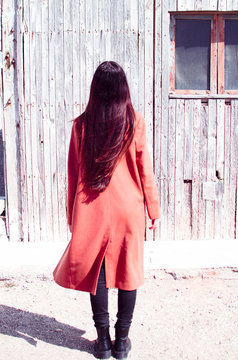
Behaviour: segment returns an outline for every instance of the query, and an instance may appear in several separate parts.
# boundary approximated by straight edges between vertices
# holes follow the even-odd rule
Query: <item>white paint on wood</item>
[[[6,203],[7,207],[7,215],[9,235],[13,239],[17,240],[21,239],[21,207],[19,168],[19,140],[17,127],[19,123],[19,118],[16,112],[17,102],[17,89],[14,85],[14,66],[7,67],[5,62],[3,70],[4,94],[3,99],[4,107],[4,111],[3,115],[4,119],[5,144],[6,168],[6,181],[7,199]],[[15,34],[10,29],[14,29],[15,13],[15,0],[3,1],[2,23],[3,31],[2,30],[3,38],[3,52],[6,56],[7,52],[10,57],[10,62],[13,58],[15,53]]]
[[[178,0],[178,11],[194,11],[195,7],[195,4],[196,0]]]
[[[168,172],[168,144],[168,113],[169,103],[168,99],[169,89],[169,68],[168,64],[170,43],[169,26],[170,20],[170,16],[168,12],[169,8],[168,7],[169,5],[167,1],[162,2],[162,15],[161,19],[162,29],[161,33],[162,41],[162,51],[161,58],[162,56],[161,73],[161,83],[162,89],[161,102],[162,106],[161,113],[161,158],[160,167],[161,189],[160,187],[161,195],[161,208],[162,212],[161,227],[161,233],[166,240],[168,237],[168,231],[169,231],[167,222],[168,206]]]
[[[218,11],[226,11],[226,0],[218,0]]]
[[[232,3],[232,10],[234,11],[238,11],[238,0],[229,0],[229,3],[233,2]]]
[[[218,8],[218,0],[210,0],[210,5],[209,10],[212,11],[216,11]]]
[[[7,46],[12,52],[14,35],[10,32],[16,9],[16,48],[18,61],[16,66],[17,82],[13,87],[14,72],[12,67],[7,71],[4,65],[4,103],[13,95],[12,105],[4,108],[4,121],[6,137],[9,214],[10,230],[19,226],[22,217],[23,240],[46,240],[47,236],[58,241],[69,237],[66,223],[67,155],[72,119],[84,111],[88,100],[89,89],[94,71],[101,61],[112,59],[119,62],[126,71],[134,107],[146,118],[148,142],[160,191],[162,215],[161,226],[155,236],[164,239],[184,238],[188,233],[195,239],[219,237],[234,237],[235,227],[237,176],[237,142],[235,138],[237,131],[237,100],[232,100],[230,105],[225,101],[226,95],[207,94],[208,104],[202,103],[199,95],[169,95],[170,31],[170,11],[209,10],[237,9],[237,1],[197,0],[141,1],[137,0],[123,1],[74,0],[53,2],[45,0],[39,6],[36,0],[19,0],[17,8],[11,0],[8,5],[4,1],[3,18],[4,50]],[[215,201],[202,198],[202,184],[207,182],[215,183]],[[148,239],[152,239],[152,232],[147,232]],[[21,125],[18,132],[16,125],[19,120]],[[17,98],[18,106],[13,106]],[[16,118],[16,123],[8,121]],[[12,138],[17,143],[12,146]],[[14,180],[20,178],[19,184]]]

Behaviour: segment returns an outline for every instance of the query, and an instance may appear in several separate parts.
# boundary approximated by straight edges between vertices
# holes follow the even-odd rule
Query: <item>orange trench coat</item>
[[[95,295],[96,291],[98,278],[103,259],[105,259],[106,279],[107,288],[114,287],[125,290],[134,290],[144,283],[143,250],[145,230],[145,201],[150,219],[160,219],[160,209],[158,193],[146,142],[145,119],[136,112],[135,133],[131,144],[125,155],[118,161],[110,182],[105,191],[95,196],[86,197],[81,190],[82,186],[80,179],[80,155],[78,149],[78,145],[76,125],[77,118],[73,124],[69,149],[68,162],[68,222],[72,227],[72,237],[63,255],[54,271],[54,280],[63,287],[89,292]]]

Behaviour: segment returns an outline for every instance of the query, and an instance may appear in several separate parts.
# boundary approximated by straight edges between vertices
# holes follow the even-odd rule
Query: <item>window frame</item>
[[[169,82],[170,94],[185,95],[217,95],[227,94],[234,95],[238,95],[238,90],[226,90],[225,87],[225,19],[234,19],[238,20],[238,13],[205,13],[194,12],[192,13],[170,13],[170,57]],[[191,90],[175,89],[175,29],[176,19],[207,19],[211,20],[211,32],[210,65],[210,90]]]

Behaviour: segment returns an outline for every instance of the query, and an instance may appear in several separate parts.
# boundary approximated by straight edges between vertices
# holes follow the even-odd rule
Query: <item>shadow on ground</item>
[[[38,314],[25,311],[4,305],[0,305],[0,334],[7,335],[24,339],[31,345],[36,346],[37,344],[37,339],[54,345],[61,346],[86,352],[92,354],[93,352],[93,341],[89,341],[81,336],[86,332],[66,324],[59,322],[54,318]]]

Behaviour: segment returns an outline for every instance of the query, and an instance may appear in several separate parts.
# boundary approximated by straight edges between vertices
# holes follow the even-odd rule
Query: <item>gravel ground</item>
[[[145,285],[139,289],[133,324],[130,333],[133,347],[128,359],[169,360],[227,360],[238,360],[238,268],[226,268],[225,269],[180,271],[147,270]],[[0,360],[47,360],[51,359],[60,360],[93,359],[93,342],[96,336],[91,317],[91,312],[88,294],[71,290],[64,289],[55,284],[49,269],[0,269]],[[113,339],[116,316],[116,290],[111,288],[109,296],[111,319],[111,334]]]

